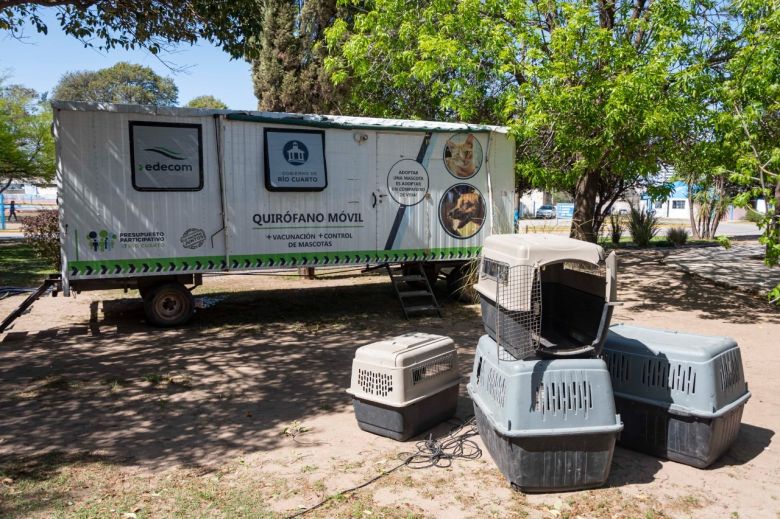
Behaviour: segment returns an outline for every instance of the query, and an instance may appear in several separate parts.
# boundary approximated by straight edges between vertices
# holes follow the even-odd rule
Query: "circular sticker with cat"
[[[451,236],[458,239],[466,239],[472,237],[480,231],[486,218],[486,206],[483,196],[477,188],[468,184],[456,184],[445,192],[439,204],[439,220],[445,231]]]
[[[449,173],[455,177],[461,179],[465,179],[473,177],[480,170],[483,159],[483,153],[481,145],[479,141],[474,134],[455,134],[446,143],[444,151],[444,160],[445,166]]]

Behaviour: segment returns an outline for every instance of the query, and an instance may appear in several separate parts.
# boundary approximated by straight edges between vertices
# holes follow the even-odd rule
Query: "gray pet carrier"
[[[608,328],[616,295],[616,260],[613,253],[606,257],[603,248],[597,245],[556,235],[528,234],[524,235],[493,235],[484,240],[479,279],[474,288],[480,295],[483,322],[486,332],[515,358],[522,359],[537,355],[561,357],[566,356],[589,357],[599,352]]]
[[[408,439],[452,417],[456,410],[460,378],[457,363],[457,353],[453,341],[448,337],[422,333],[410,333],[357,348],[353,362],[351,385],[347,392],[352,395],[356,418],[361,429],[401,441]]]
[[[732,338],[712,337],[615,324],[609,331],[602,354],[610,370],[616,403],[625,425],[620,442],[624,446],[697,467],[707,467],[725,452],[737,438],[744,406],[750,396],[744,377],[739,347]]]
[[[622,428],[619,417],[615,412],[609,373],[604,362],[599,359],[558,359],[519,361],[506,353],[493,339],[486,335],[479,340],[468,391],[473,401],[480,435],[497,466],[513,486],[525,492],[564,491],[602,486],[608,478],[616,437]]]

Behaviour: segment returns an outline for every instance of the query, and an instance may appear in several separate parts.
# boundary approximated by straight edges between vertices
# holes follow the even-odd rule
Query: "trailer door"
[[[432,133],[377,133],[377,190],[378,194],[376,203],[377,221],[377,244],[378,254],[381,261],[406,261],[423,260],[430,250],[432,225],[435,214],[433,197],[430,192],[430,179],[428,169],[432,151]]]

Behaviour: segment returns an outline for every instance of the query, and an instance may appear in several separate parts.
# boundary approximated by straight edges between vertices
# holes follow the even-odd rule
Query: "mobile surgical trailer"
[[[62,255],[61,287],[63,292],[122,287],[140,290],[148,317],[156,325],[172,325],[186,321],[192,315],[193,299],[185,285],[199,285],[204,273],[280,268],[346,265],[423,263],[437,268],[442,265],[457,266],[478,256],[484,238],[493,233],[511,233],[514,196],[514,145],[505,127],[367,118],[141,106],[53,102],[56,143]]]

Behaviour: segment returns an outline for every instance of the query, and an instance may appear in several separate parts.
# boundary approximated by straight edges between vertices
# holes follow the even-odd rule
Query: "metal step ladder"
[[[398,298],[407,321],[411,314],[417,314],[427,312],[436,312],[438,316],[442,317],[441,309],[439,305],[423,267],[423,262],[405,264],[407,272],[404,272],[404,266],[398,265],[384,264]],[[419,288],[410,288],[409,283],[419,284]]]
[[[60,282],[59,274],[54,274],[49,276],[39,288],[29,294],[29,296],[23,300],[21,304],[8,315],[0,324],[0,333],[4,332],[17,318],[24,314],[24,313],[35,301],[52,288],[54,288],[54,295],[56,295]]]

